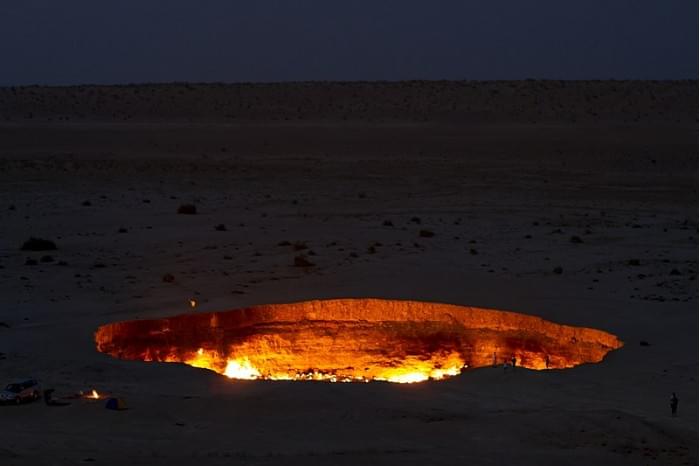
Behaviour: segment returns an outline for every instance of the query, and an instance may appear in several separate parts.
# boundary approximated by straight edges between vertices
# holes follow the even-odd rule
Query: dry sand
[[[0,88],[0,323],[0,380],[34,375],[59,396],[90,388],[126,398],[129,411],[104,410],[103,403],[77,400],[65,408],[50,408],[41,403],[0,407],[0,465],[109,464],[485,464],[581,465],[698,464],[698,205],[697,82],[530,82],[514,83],[396,83],[38,88]],[[567,324],[595,327],[618,335],[627,344],[600,364],[559,371],[480,369],[445,381],[405,385],[232,381],[210,372],[181,365],[118,361],[95,351],[91,335],[100,323],[318,298],[367,296],[426,300],[520,311]],[[29,252],[18,250],[30,235],[55,240],[57,251]],[[312,268],[293,267],[296,252],[282,241],[305,241]],[[667,401],[673,390],[680,398],[679,416],[672,419]],[[198,215],[177,215],[178,205],[195,203]],[[187,301],[194,297],[200,305],[191,312]],[[161,281],[165,273],[174,275],[174,284]],[[423,228],[436,236],[420,237]]]

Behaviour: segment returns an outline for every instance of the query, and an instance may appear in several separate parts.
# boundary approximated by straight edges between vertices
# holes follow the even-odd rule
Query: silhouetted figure
[[[549,357],[548,355],[547,355],[545,355],[545,368],[548,369],[549,367],[549,362],[550,364]]]
[[[71,403],[66,402],[62,402],[55,400],[52,397],[52,393],[56,390],[52,389],[46,389],[43,393],[44,400],[47,406],[66,406],[70,404]]]
[[[671,413],[674,418],[677,414],[677,411],[679,400],[674,391],[671,396],[670,401]]]
[[[514,368],[516,367],[516,358],[513,354],[511,361],[513,369]]]
[[[497,362],[497,357],[495,351],[493,354],[493,366],[496,367],[497,367],[498,363]]]

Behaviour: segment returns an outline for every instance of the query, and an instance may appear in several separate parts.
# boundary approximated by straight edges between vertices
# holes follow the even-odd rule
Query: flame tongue
[[[261,373],[250,362],[247,357],[240,360],[231,359],[227,361],[227,364],[223,374],[230,378],[251,380],[261,378]]]

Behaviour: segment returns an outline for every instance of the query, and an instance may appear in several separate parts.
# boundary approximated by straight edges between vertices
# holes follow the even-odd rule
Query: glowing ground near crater
[[[624,345],[616,336],[599,330],[558,324],[533,316],[511,312],[445,304],[396,300],[366,299],[336,299],[256,306],[221,312],[184,314],[164,319],[117,322],[99,327],[95,335],[97,349],[120,359],[183,363],[196,367],[209,369],[233,379],[314,380],[337,382],[366,382],[375,380],[402,383],[436,380],[460,374],[463,370],[512,362],[514,358],[518,366],[536,370],[569,368],[586,363],[598,363],[611,351]]]

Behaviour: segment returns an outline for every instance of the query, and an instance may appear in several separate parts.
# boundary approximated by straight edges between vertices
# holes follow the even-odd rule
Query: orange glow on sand
[[[339,299],[252,307],[222,312],[182,315],[164,319],[120,322],[101,326],[95,336],[98,350],[123,359],[182,363],[211,370],[233,379],[310,380],[337,382],[365,382],[374,380],[401,383],[410,383],[442,379],[460,374],[464,369],[500,365],[515,358],[518,366],[536,370],[569,368],[580,364],[600,362],[608,352],[623,346],[615,336],[595,329],[567,326],[549,322],[537,317],[510,312],[434,303],[369,299]]]

